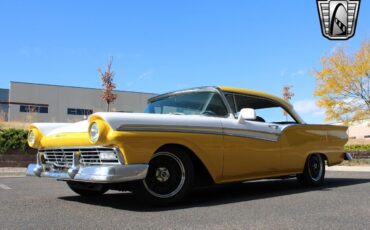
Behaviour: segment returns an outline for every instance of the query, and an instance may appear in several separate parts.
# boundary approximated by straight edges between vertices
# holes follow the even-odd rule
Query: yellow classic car
[[[84,196],[101,195],[110,189],[131,191],[142,200],[157,204],[169,204],[183,199],[194,187],[212,183],[217,184],[267,178],[284,178],[294,176],[304,186],[319,186],[324,182],[325,164],[329,166],[339,164],[345,159],[351,160],[351,155],[344,152],[343,148],[348,139],[346,126],[318,125],[305,124],[290,104],[278,97],[265,93],[251,90],[220,86],[222,87],[201,87],[167,93],[149,99],[147,107],[143,113],[102,112],[93,114],[86,120],[75,123],[35,123],[30,126],[28,142],[31,147],[38,149],[37,163],[28,165],[27,176],[50,177],[66,182],[73,191]]]

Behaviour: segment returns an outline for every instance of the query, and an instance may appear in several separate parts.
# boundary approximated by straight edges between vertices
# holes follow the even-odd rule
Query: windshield
[[[144,112],[146,113],[167,114],[173,114],[196,115],[221,116],[226,116],[228,113],[227,109],[221,98],[219,94],[215,92],[191,92],[189,93],[184,93],[171,95],[151,102],[149,103]]]

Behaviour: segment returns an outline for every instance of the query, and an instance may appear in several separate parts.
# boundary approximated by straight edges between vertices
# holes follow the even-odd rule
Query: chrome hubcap
[[[165,182],[170,178],[170,174],[167,168],[161,167],[156,170],[156,179],[161,182]]]
[[[321,178],[323,174],[323,170],[324,164],[323,160],[320,155],[316,154],[315,154],[311,156],[309,160],[309,166],[308,164],[309,173],[313,181],[319,181]]]
[[[147,175],[143,183],[147,191],[152,195],[159,198],[169,198],[174,196],[180,192],[184,185],[185,181],[185,168],[181,160],[175,155],[169,152],[159,152],[154,155],[149,164],[149,167]]]

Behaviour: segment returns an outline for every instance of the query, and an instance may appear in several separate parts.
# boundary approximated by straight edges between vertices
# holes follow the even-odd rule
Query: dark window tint
[[[253,96],[239,95],[235,95],[235,97],[237,112],[240,112],[241,109],[246,108],[250,108],[257,109],[273,107],[279,107],[279,105],[273,101],[266,99],[258,97]]]
[[[39,113],[48,113],[48,107],[39,107]]]
[[[227,109],[221,98],[219,94],[214,94],[206,109],[204,113],[206,114],[218,116],[226,116],[228,113]]]
[[[21,105],[20,108],[20,112],[29,112],[29,106]]]
[[[236,113],[235,103],[234,99],[234,95],[232,94],[227,93],[226,95],[225,93],[225,96],[228,102],[233,113]]]
[[[48,113],[48,108],[47,106],[43,106],[27,105],[20,105],[20,110],[18,111],[23,112],[25,112],[30,113],[28,112],[35,113]]]
[[[67,110],[67,114],[72,115],[77,115],[76,110],[77,109],[68,108]]]
[[[70,115],[89,115],[93,113],[93,110],[89,109],[84,109],[72,108],[68,108],[67,110],[67,114]]]

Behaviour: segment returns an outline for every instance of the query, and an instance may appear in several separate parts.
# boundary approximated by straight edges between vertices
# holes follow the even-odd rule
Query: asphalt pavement
[[[327,175],[326,183],[323,187],[312,189],[302,187],[293,179],[256,181],[223,186],[216,186],[194,191],[187,200],[175,206],[158,208],[139,203],[131,193],[111,191],[99,198],[84,198],[72,193],[64,182],[58,182],[52,179],[26,177],[0,178],[0,229],[203,229],[370,229],[370,172],[339,172],[329,171]]]

